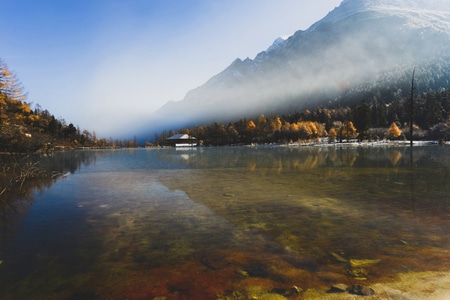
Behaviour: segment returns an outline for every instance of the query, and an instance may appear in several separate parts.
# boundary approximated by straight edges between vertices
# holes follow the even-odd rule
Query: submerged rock
[[[334,284],[336,285],[332,285],[330,289],[326,292],[329,293],[342,293],[347,292],[347,291],[349,287],[345,284]]]
[[[293,286],[290,290],[289,294],[292,295],[296,295],[301,293],[302,291],[302,289],[296,286]]]
[[[359,295],[364,296],[370,296],[375,294],[374,290],[366,286],[360,285],[354,285],[348,289],[348,292],[351,294]]]
[[[357,268],[368,267],[377,264],[382,260],[378,259],[351,259],[349,260],[351,268]]]
[[[363,268],[350,268],[349,267],[348,272],[354,279],[359,280],[367,280],[368,273],[369,273],[367,269]]]
[[[258,287],[255,287],[257,288],[246,290],[248,291],[233,291],[226,295],[216,298],[216,300],[287,300],[288,298],[280,294],[266,291],[263,290]]]
[[[367,268],[376,264],[380,263],[381,259],[347,259],[340,254],[330,251],[331,256],[337,261],[346,265],[347,270],[349,275],[351,275],[354,279],[359,280],[366,280],[369,273]]]
[[[367,280],[367,275],[368,277],[369,272],[367,268],[374,265],[379,263],[382,260],[378,259],[350,259],[349,262],[349,267],[348,271],[350,275],[354,277],[357,280]]]

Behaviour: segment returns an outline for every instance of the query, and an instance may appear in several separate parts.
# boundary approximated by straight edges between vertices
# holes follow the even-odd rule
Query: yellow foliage
[[[263,114],[262,114],[258,117],[257,122],[261,127],[261,125],[265,125],[267,122],[267,120]]]
[[[298,123],[292,123],[291,125],[290,123],[289,129],[292,131],[298,131],[299,129]]]
[[[279,117],[275,117],[277,118],[273,119],[271,123],[274,130],[274,131],[279,130],[282,128],[282,123],[280,118]]]
[[[21,103],[18,107],[19,110],[25,113],[30,113],[31,111],[31,109],[29,105],[25,103]]]
[[[38,115],[30,115],[29,114],[28,119],[33,122],[35,121],[38,121],[40,118],[40,116]]]
[[[6,95],[0,92],[0,105],[5,105],[6,103]]]
[[[314,126],[313,126],[312,122],[306,121],[307,122],[301,121],[297,123],[297,126],[299,131],[303,131],[306,135],[307,137],[311,137],[315,134],[314,130]],[[316,130],[317,132],[317,129]]]
[[[328,135],[331,137],[336,137],[337,135],[336,129],[335,128],[331,128],[329,131]]]
[[[252,130],[256,129],[256,127],[255,123],[251,120],[247,123],[246,130]]]
[[[323,136],[325,133],[325,129],[323,125],[316,122],[308,121],[302,121],[297,123],[299,130],[303,130],[310,138],[314,137]]]
[[[318,126],[316,124],[318,123],[309,121],[308,123],[307,121],[307,124],[311,132],[311,135],[316,136],[319,134]]]
[[[2,66],[2,71],[0,75],[0,76],[8,78],[11,77],[11,73],[10,73],[5,65]]]
[[[394,121],[390,126],[387,132],[387,135],[393,137],[399,137],[402,133],[402,132],[398,127]]]
[[[342,128],[342,132],[341,130],[342,136],[343,136],[348,139],[354,138],[358,135],[356,133],[357,129],[356,129],[351,121],[347,121]]]

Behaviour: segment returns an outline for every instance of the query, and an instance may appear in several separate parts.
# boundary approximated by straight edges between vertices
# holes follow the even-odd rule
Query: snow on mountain
[[[442,27],[439,29],[448,29],[450,13],[450,0],[362,0],[344,0],[339,7],[330,12],[326,17],[311,26],[308,30],[312,31],[318,26],[324,23],[335,23],[361,12],[369,12],[406,17],[410,19],[409,25],[415,27],[422,27],[433,26],[437,23],[444,22],[447,26]]]
[[[450,0],[344,0],[340,5],[305,31],[299,30],[287,39],[278,38],[266,50],[261,52],[253,59],[236,59],[225,70],[214,76],[203,85],[188,92],[182,101],[169,103],[156,113],[161,122],[175,126],[186,126],[203,122],[231,120],[249,116],[253,114],[280,112],[309,106],[318,105],[324,101],[333,101],[363,92],[367,92],[376,85],[387,85],[387,89],[398,89],[398,85],[408,81],[409,73],[414,66],[418,68],[417,76],[420,81],[421,69],[428,77],[422,81],[430,88],[450,87]]]

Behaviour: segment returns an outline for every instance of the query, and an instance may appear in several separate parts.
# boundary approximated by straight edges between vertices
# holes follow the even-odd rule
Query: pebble
[[[360,285],[354,285],[348,289],[348,292],[351,294],[359,295],[364,296],[368,296],[373,295],[375,294],[374,290],[366,286]]]

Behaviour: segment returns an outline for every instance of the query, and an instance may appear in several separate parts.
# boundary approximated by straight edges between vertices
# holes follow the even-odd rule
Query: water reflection
[[[49,155],[45,154],[13,155],[0,155],[1,170],[0,177],[0,215],[2,238],[12,235],[21,221],[28,211],[35,197],[36,193],[43,193],[51,187],[57,180],[65,178],[68,174],[72,174],[83,166],[87,166],[97,161],[98,157],[109,154],[104,151],[70,151],[68,152],[54,152]]]
[[[350,147],[346,148],[338,147],[267,147],[260,148],[254,147],[216,148],[213,150],[206,148],[201,148],[195,151],[184,150],[185,152],[180,151],[172,152],[169,156],[160,157],[169,160],[183,162],[191,168],[212,168],[245,167],[254,168],[258,165],[271,168],[284,168],[311,169],[324,166],[344,166],[346,167],[370,165],[374,164],[379,167],[400,166],[404,167],[408,166],[410,149],[407,147]],[[427,151],[434,147],[422,147],[415,149],[414,160],[416,164],[421,161],[433,161],[441,163],[448,166],[449,160],[445,151],[438,151],[430,157]]]
[[[449,266],[448,256],[450,245],[447,237],[449,233],[450,200],[449,179],[450,162],[447,148],[425,148],[415,148],[413,168],[410,164],[408,148],[338,148],[246,149],[235,156],[226,150],[220,151],[220,159],[213,153],[192,156],[187,163],[192,167],[205,166],[201,171],[189,170],[182,175],[162,182],[174,190],[183,190],[195,201],[199,202],[235,225],[246,238],[254,243],[245,250],[271,257],[275,255],[294,269],[312,272],[323,282],[336,281],[349,282],[349,279],[366,280],[386,278],[398,272],[439,268],[447,270]],[[383,262],[369,267],[351,267],[350,259]],[[264,278],[276,278],[281,274],[267,271],[274,265],[259,261],[258,266],[266,270]],[[286,275],[293,270],[284,270],[283,281],[299,281]],[[242,268],[247,270],[256,266],[243,264]],[[309,285],[321,284],[310,279]],[[284,264],[277,259],[277,266]],[[335,257],[337,252],[342,261]]]
[[[363,282],[369,284],[393,278],[398,272],[448,270],[450,266],[449,218],[450,214],[450,156],[446,147],[422,147],[414,149],[414,167],[410,165],[408,148],[322,148],[316,147],[294,148],[283,147],[249,148],[200,148],[196,150],[148,149],[95,152],[74,152],[61,157],[48,158],[49,170],[72,174],[32,195],[35,199],[20,227],[7,239],[2,238],[0,248],[0,295],[5,299],[124,299],[152,299],[156,297],[171,299],[248,299],[254,297],[273,299],[296,298],[288,292],[293,285],[306,289],[327,290],[331,284]]]

